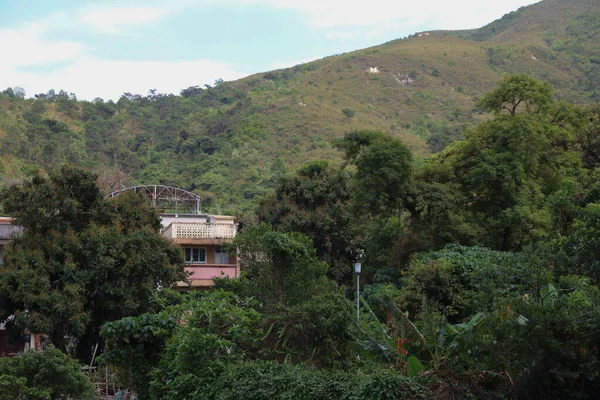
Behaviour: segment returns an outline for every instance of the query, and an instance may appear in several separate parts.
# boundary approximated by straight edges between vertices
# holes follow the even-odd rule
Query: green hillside
[[[3,183],[10,183],[37,167],[49,168],[66,162],[96,169],[100,174],[107,189],[135,183],[159,183],[177,186],[200,193],[206,198],[207,212],[231,212],[248,210],[257,198],[270,190],[279,177],[309,159],[325,159],[336,165],[342,159],[330,142],[348,131],[360,129],[380,129],[402,139],[417,156],[425,156],[441,149],[461,135],[466,127],[489,118],[474,106],[481,95],[493,88],[503,74],[522,72],[552,83],[561,99],[589,104],[600,96],[600,2],[593,0],[546,0],[514,12],[478,30],[425,32],[367,49],[330,57],[291,68],[258,74],[233,82],[223,82],[209,88],[193,87],[183,90],[180,96],[151,93],[146,96],[125,94],[118,102],[107,101],[79,102],[73,95],[62,92],[36,95],[36,99],[25,99],[9,88],[0,95],[0,141]]]

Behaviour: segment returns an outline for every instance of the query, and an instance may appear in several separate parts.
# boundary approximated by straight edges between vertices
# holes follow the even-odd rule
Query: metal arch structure
[[[182,189],[169,186],[159,185],[141,185],[123,189],[110,193],[107,197],[112,198],[116,197],[123,193],[130,192],[137,194],[141,194],[148,199],[155,208],[159,209],[162,213],[189,214],[200,214],[203,199],[198,195]]]

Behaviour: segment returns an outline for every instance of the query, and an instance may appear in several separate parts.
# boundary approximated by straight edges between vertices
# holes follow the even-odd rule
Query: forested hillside
[[[47,333],[47,350],[25,352],[13,358],[0,358],[0,399],[24,398],[51,399],[66,394],[77,399],[94,399],[90,381],[77,367],[77,362],[53,348],[50,343],[88,365],[94,360],[119,372],[109,379],[142,399],[304,399],[308,400],[437,399],[596,399],[600,388],[600,245],[600,110],[556,100],[551,85],[521,73],[505,77],[477,103],[491,118],[467,129],[462,139],[418,163],[403,141],[379,130],[353,130],[333,142],[343,161],[339,167],[322,160],[312,160],[279,180],[228,247],[241,266],[240,278],[216,277],[213,289],[175,293],[167,288],[183,278],[182,252],[160,237],[157,214],[141,197],[125,196],[107,200],[96,184],[95,174],[66,166],[47,175],[38,173],[0,192],[0,205],[24,230],[8,247],[0,272],[0,317],[10,337],[22,344],[24,330]],[[91,378],[106,381],[101,369]],[[353,263],[362,263],[360,275],[355,274]]]
[[[596,399],[600,390],[600,174],[600,2],[593,0],[544,0],[474,31],[426,32],[378,46],[240,80],[184,89],[180,95],[124,95],[117,101],[78,101],[73,94],[51,91],[28,98],[16,87],[0,94],[1,210],[24,229],[8,244],[0,270],[0,316],[7,338],[22,346],[24,332],[45,332],[45,349],[0,359],[0,399],[96,398],[93,381],[111,382],[140,399],[347,399]],[[237,212],[241,230],[226,250],[240,262],[240,278],[215,277],[215,286],[205,291],[174,292],[168,289],[185,278],[182,250],[162,238],[157,211],[138,196],[105,197],[105,192],[136,183],[163,183],[195,191],[206,198],[204,212]],[[79,363],[101,366],[85,376]]]
[[[457,138],[462,138],[465,128],[491,117],[476,105],[484,92],[491,90],[503,74],[522,72],[553,84],[558,98],[583,104],[596,102],[600,83],[600,3],[593,0],[546,0],[514,12],[480,29],[454,32],[425,32],[367,49],[330,57],[291,68],[258,74],[233,82],[217,82],[211,87],[192,87],[182,90],[179,96],[150,92],[146,95],[125,94],[117,101],[77,101],[75,94],[51,91],[26,99],[18,88],[5,90],[0,96],[0,130],[1,170],[4,183],[10,183],[38,167],[44,168],[69,163],[100,171],[107,189],[135,183],[163,183],[198,192],[206,198],[207,211],[218,212],[248,211],[259,197],[272,190],[278,178],[310,159],[322,159],[338,165],[342,158],[332,145],[333,139],[342,137],[345,132],[363,129],[379,129],[403,140],[418,159],[440,150]]]

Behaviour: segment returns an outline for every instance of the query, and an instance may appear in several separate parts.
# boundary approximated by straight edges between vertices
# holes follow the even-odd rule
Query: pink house
[[[239,266],[235,255],[229,255],[226,247],[237,234],[237,225],[233,216],[201,214],[202,198],[196,194],[177,188],[160,185],[147,185],[128,188],[109,194],[110,198],[125,192],[141,193],[161,212],[162,227],[161,232],[164,237],[181,247],[183,256],[186,263],[186,271],[190,274],[187,282],[178,282],[177,287],[182,290],[197,288],[207,288],[213,285],[213,277],[224,277],[237,278],[240,274]]]

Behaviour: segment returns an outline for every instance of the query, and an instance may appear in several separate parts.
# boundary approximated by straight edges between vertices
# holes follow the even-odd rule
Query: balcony
[[[229,240],[233,239],[236,235],[237,228],[235,224],[229,223],[209,223],[187,222],[173,222],[163,230],[162,235],[170,239],[212,239]]]

